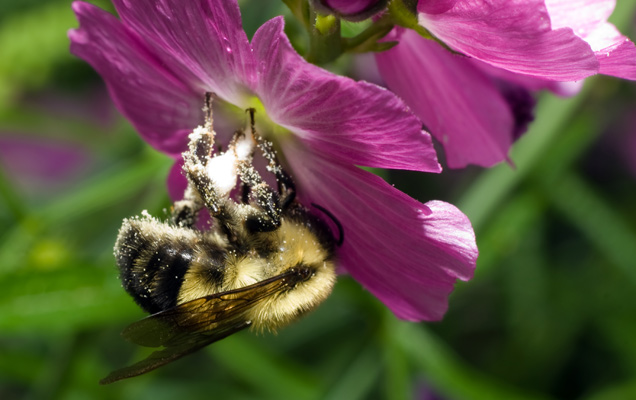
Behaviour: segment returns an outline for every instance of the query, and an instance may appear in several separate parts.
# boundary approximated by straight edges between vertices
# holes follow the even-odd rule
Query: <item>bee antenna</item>
[[[212,122],[212,105],[214,93],[210,92],[206,92],[205,95],[204,107],[203,110],[205,114],[205,120],[206,124],[211,124]]]
[[[255,132],[255,108],[250,107],[245,110],[250,116],[250,123],[251,131],[254,136]]]
[[[339,238],[336,243],[338,247],[342,246],[344,239],[344,232],[343,227],[339,220],[329,211],[323,207],[314,203],[311,203],[312,206],[318,209],[328,216],[335,224],[337,226],[339,233]]]

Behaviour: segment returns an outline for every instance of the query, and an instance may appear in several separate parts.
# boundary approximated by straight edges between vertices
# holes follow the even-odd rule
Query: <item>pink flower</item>
[[[414,32],[398,29],[393,34],[399,37],[400,44],[376,56],[380,72],[390,89],[402,97],[445,148],[448,165],[456,169],[471,164],[490,166],[507,158],[508,149],[531,117],[530,91],[547,87],[563,93],[563,89],[548,81],[576,81],[598,73],[636,80],[636,46],[606,21],[616,3],[611,0],[420,0],[417,7],[419,23],[452,49],[469,57],[452,54],[434,42],[425,40]]]
[[[356,165],[433,172],[441,171],[429,135],[421,130],[420,122],[395,95],[377,86],[332,74],[306,62],[293,50],[283,31],[283,18],[275,18],[262,25],[249,43],[241,24],[237,2],[213,0],[195,0],[184,2],[173,0],[114,0],[121,21],[88,3],[74,2],[73,7],[80,21],[80,29],[70,31],[71,51],[91,64],[104,78],[117,106],[152,146],[177,158],[186,146],[186,135],[204,119],[201,111],[205,92],[214,92],[221,101],[215,102],[215,109],[223,103],[243,108],[262,105],[256,119],[271,119],[271,129],[260,132],[281,147],[291,173],[298,185],[300,201],[321,204],[340,220],[346,233],[345,241],[338,254],[341,267],[402,318],[412,320],[432,320],[441,318],[447,307],[447,298],[456,279],[466,280],[472,278],[477,252],[473,231],[467,218],[453,205],[437,201],[421,204]],[[220,143],[228,142],[231,132],[217,132]]]

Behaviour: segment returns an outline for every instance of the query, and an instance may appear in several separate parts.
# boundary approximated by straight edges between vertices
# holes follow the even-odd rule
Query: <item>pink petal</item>
[[[338,252],[339,264],[359,282],[384,303],[400,318],[414,321],[441,319],[448,306],[448,298],[456,279],[467,280],[473,276],[477,252],[474,234],[468,218],[452,205],[437,201],[421,204],[388,184],[377,176],[351,165],[344,165],[321,157],[300,144],[290,140],[284,143],[284,150],[299,188],[299,197],[305,204],[316,203],[330,211],[344,226],[344,243]]]
[[[425,11],[438,0],[419,0],[418,7],[420,24],[455,50],[501,68],[515,72],[553,80],[570,81],[582,79],[598,72],[599,64],[589,45],[573,33],[570,28],[551,29],[549,16],[543,0],[458,0],[447,12],[430,14]]]
[[[404,103],[392,93],[375,85],[364,82],[357,82],[345,77],[338,76],[306,62],[293,50],[283,30],[283,18],[279,17],[269,21],[256,32],[252,44],[261,69],[259,85],[256,91],[267,110],[268,116],[275,122],[296,134],[314,150],[345,163],[384,168],[393,168],[433,172],[440,171],[430,136],[421,130],[421,124]]]
[[[186,137],[193,127],[199,124],[203,119],[202,108],[203,94],[198,95],[158,60],[141,38],[135,33],[131,31],[112,15],[88,3],[74,2],[73,8],[80,22],[80,28],[68,32],[71,43],[71,52],[91,64],[104,79],[117,108],[130,120],[145,140],[160,151],[175,155],[182,151],[187,141]]]
[[[616,29],[614,25],[607,22],[615,7],[615,0],[545,0],[552,22],[553,28],[564,27],[571,27],[576,34],[590,44],[600,63],[600,73],[627,79],[636,80],[636,46]]]
[[[584,39],[589,43],[595,52],[614,43],[613,35],[607,36],[601,35],[594,38],[599,33],[599,29],[603,30],[608,18],[611,14],[615,6],[615,0],[545,0],[546,6],[550,16],[552,27],[554,29],[566,27],[572,28],[575,34]]]
[[[439,0],[435,1],[419,1],[418,6],[418,11],[423,13],[430,14],[440,14],[446,12],[452,8],[453,8],[455,4],[458,0]]]
[[[255,78],[255,68],[248,40],[242,27],[239,7],[235,0],[222,1],[206,0],[113,0],[116,8],[124,23],[152,44],[158,58],[193,87],[202,92],[213,92],[221,98],[234,104],[244,105],[247,88]]]
[[[477,68],[472,65],[469,59],[450,53],[434,42],[421,37],[413,31],[405,30],[400,38],[400,43],[388,51],[377,53],[376,58],[379,69],[389,88],[405,100],[432,133],[444,146],[449,167],[460,168],[470,164],[490,166],[506,159],[508,150],[511,145],[514,122],[508,104],[488,77]]]
[[[176,161],[171,168],[168,175],[167,180],[168,193],[170,198],[173,202],[175,201],[182,200],[187,186],[187,180],[183,172],[183,159],[181,158],[176,160]]]
[[[600,73],[625,79],[636,80],[636,45],[628,39],[626,37],[622,42],[604,49],[598,52],[597,56],[601,64]]]

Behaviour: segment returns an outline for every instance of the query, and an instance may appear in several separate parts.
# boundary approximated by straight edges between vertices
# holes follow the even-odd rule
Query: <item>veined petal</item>
[[[546,5],[549,12],[553,28],[564,27],[571,27],[576,34],[590,44],[600,63],[600,73],[627,79],[636,80],[636,45],[623,35],[607,20],[615,8],[615,0],[546,0]]]
[[[405,100],[435,137],[441,142],[444,147],[449,167],[460,168],[470,164],[490,166],[506,159],[509,147],[511,146],[514,121],[508,104],[488,77],[472,64],[470,59],[450,53],[434,42],[423,38],[413,31],[405,30],[401,36],[398,45],[387,51],[375,54],[380,72],[388,87]]]
[[[344,242],[338,253],[340,265],[354,278],[383,302],[400,318],[413,321],[441,319],[448,306],[448,298],[456,279],[467,280],[472,278],[478,252],[473,231],[467,217],[452,205],[437,201],[421,204],[388,184],[377,176],[351,165],[344,165],[321,157],[309,151],[300,143],[285,141],[284,150],[299,188],[299,195],[305,204],[316,203],[328,210],[342,223],[344,230]]]
[[[420,24],[455,50],[501,68],[515,72],[553,80],[568,81],[579,80],[598,72],[599,64],[590,46],[580,38],[569,28],[551,29],[550,18],[543,0],[458,0],[446,12],[430,14],[425,12],[435,0],[419,0],[418,7]]]
[[[255,79],[255,68],[248,40],[242,27],[239,7],[235,0],[220,1],[208,0],[113,0],[122,21],[152,44],[159,58],[187,82],[202,92],[213,92],[222,99],[237,105],[244,105],[246,90]]]
[[[189,131],[203,120],[202,106],[203,92],[199,95],[163,64],[136,33],[129,29],[112,15],[90,4],[82,2],[73,2],[73,8],[80,22],[80,28],[68,32],[71,43],[71,52],[91,64],[104,79],[116,106],[132,123],[147,142],[157,149],[172,155],[177,155],[184,149]]]
[[[557,29],[563,27],[570,27],[579,37],[586,38],[593,34],[600,25],[604,24],[612,13],[615,6],[615,0],[544,0],[550,16],[551,24],[553,29]],[[594,51],[611,44],[612,43],[590,43]]]
[[[420,1],[418,4],[418,11],[423,13],[430,14],[440,14],[445,12],[453,8],[455,4],[458,0],[438,0],[436,1]]]
[[[598,52],[597,56],[601,64],[599,73],[609,75],[625,79],[636,80],[636,45],[628,39],[624,37],[623,41],[602,50]]]
[[[283,18],[279,17],[269,21],[257,31],[252,42],[255,54],[259,60],[260,72],[259,85],[256,91],[265,106],[268,116],[276,123],[288,129],[310,145],[313,151],[318,151],[347,164],[354,164],[382,168],[391,168],[435,172],[440,170],[430,136],[421,130],[421,124],[400,99],[389,91],[372,84],[354,81],[346,77],[338,76],[306,62],[293,50],[283,30]]]

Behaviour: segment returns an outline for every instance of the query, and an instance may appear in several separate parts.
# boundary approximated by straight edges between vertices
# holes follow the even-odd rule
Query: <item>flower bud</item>
[[[311,4],[318,12],[331,15],[334,15],[342,19],[355,22],[361,21],[371,17],[377,13],[384,10],[389,0],[310,0]]]

